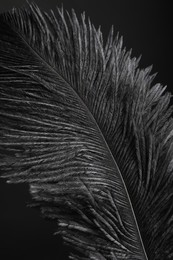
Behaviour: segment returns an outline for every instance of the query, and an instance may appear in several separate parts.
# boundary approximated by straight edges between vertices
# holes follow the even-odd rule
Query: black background
[[[172,34],[171,1],[150,1],[108,0],[104,1],[92,0],[66,0],[56,1],[52,0],[46,1],[37,0],[36,3],[44,10],[55,9],[55,6],[59,6],[63,3],[64,8],[70,11],[73,7],[78,15],[85,10],[87,17],[88,15],[97,28],[100,24],[105,40],[112,24],[114,25],[115,31],[120,33],[124,38],[124,44],[128,49],[133,48],[132,54],[137,57],[142,54],[140,65],[142,68],[153,64],[153,73],[159,72],[154,82],[158,82],[168,86],[168,90],[173,92],[172,85]],[[29,194],[29,190],[27,185],[7,185],[4,180],[0,179],[0,259],[4,260],[9,259],[41,259],[46,260],[57,259],[59,260],[68,259],[67,255],[68,251],[66,247],[62,246],[61,238],[51,235],[56,230],[56,224],[43,219],[39,211],[26,207],[26,204],[31,202],[31,198]],[[19,7],[25,4],[25,1],[20,1],[0,0],[0,13],[15,7]]]

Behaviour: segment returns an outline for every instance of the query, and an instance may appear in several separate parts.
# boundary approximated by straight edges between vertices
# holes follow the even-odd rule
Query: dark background
[[[168,90],[173,92],[172,85],[172,39],[172,19],[170,14],[171,6],[171,1],[150,1],[108,0],[104,1],[92,0],[65,0],[57,1],[51,0],[45,1],[37,0],[36,2],[43,10],[55,9],[55,6],[59,6],[63,3],[64,8],[70,10],[74,8],[78,15],[85,10],[87,17],[88,15],[97,28],[101,24],[103,35],[106,37],[112,24],[114,25],[115,31],[120,33],[124,38],[124,44],[128,49],[133,48],[132,54],[137,57],[142,54],[140,66],[145,67],[153,64],[153,73],[159,72],[154,82],[158,82],[168,86]],[[66,247],[62,246],[61,238],[52,235],[56,228],[56,224],[43,219],[39,211],[26,207],[26,204],[32,202],[27,185],[7,185],[4,180],[0,179],[0,259],[4,260],[9,259],[34,259],[41,259],[46,260],[57,259],[59,260],[68,259],[67,255],[68,251]],[[0,13],[15,7],[21,7],[26,1],[8,0],[0,0]]]

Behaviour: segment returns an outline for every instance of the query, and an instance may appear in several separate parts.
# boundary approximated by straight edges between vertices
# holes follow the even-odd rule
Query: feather
[[[160,84],[152,85],[151,67],[144,69],[138,67],[139,59],[131,58],[131,52],[126,51],[123,45],[122,38],[114,37],[113,27],[105,44],[101,32],[95,28],[88,18],[86,22],[84,13],[77,19],[75,12],[70,13],[58,8],[55,13],[44,13],[34,4],[28,4],[27,8],[15,9],[0,15],[0,146],[0,157],[1,177],[6,178],[11,183],[29,183],[30,190],[32,197],[35,201],[34,205],[39,207],[44,215],[56,221],[58,225],[57,233],[62,235],[64,242],[71,247],[71,259],[114,260],[132,259],[145,260],[173,259],[173,170],[172,163],[173,159],[172,138],[173,129],[172,110],[170,103],[171,94],[167,92]]]

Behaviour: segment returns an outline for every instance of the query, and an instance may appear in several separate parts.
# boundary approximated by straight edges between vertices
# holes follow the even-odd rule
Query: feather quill
[[[28,8],[19,8],[0,15],[0,152],[0,164],[2,176],[12,183],[29,183],[31,193],[36,205],[40,208],[44,215],[57,221],[58,227],[57,233],[61,234],[64,240],[71,248],[70,259],[115,260],[157,260],[162,259],[167,260],[173,258],[173,173],[172,160],[173,156],[172,141],[173,123],[171,115],[170,95],[160,84],[152,85],[151,67],[144,69],[138,69],[139,59],[131,58],[131,53],[126,51],[122,42],[122,38],[115,37],[112,28],[105,45],[100,30],[96,30],[89,20],[85,21],[84,13],[78,20],[74,11],[70,14],[59,8],[50,14],[44,13],[34,4],[28,4]]]

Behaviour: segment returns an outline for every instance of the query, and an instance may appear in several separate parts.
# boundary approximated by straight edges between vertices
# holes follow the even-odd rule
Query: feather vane
[[[127,52],[123,46],[122,38],[115,37],[112,28],[105,45],[100,29],[96,30],[89,19],[86,23],[84,14],[78,19],[74,11],[70,14],[62,9],[57,9],[56,13],[44,13],[34,4],[29,4],[27,8],[14,9],[0,16],[0,143],[1,147],[0,164],[2,176],[12,183],[28,182],[31,194],[44,215],[57,221],[58,225],[57,233],[62,235],[64,241],[72,247],[71,259],[116,260],[146,260],[173,259],[173,202],[172,135],[173,129],[172,108],[169,104],[171,95],[159,84],[152,86],[153,75],[150,75],[152,68],[142,69],[138,68],[139,59],[131,58],[131,52]]]

